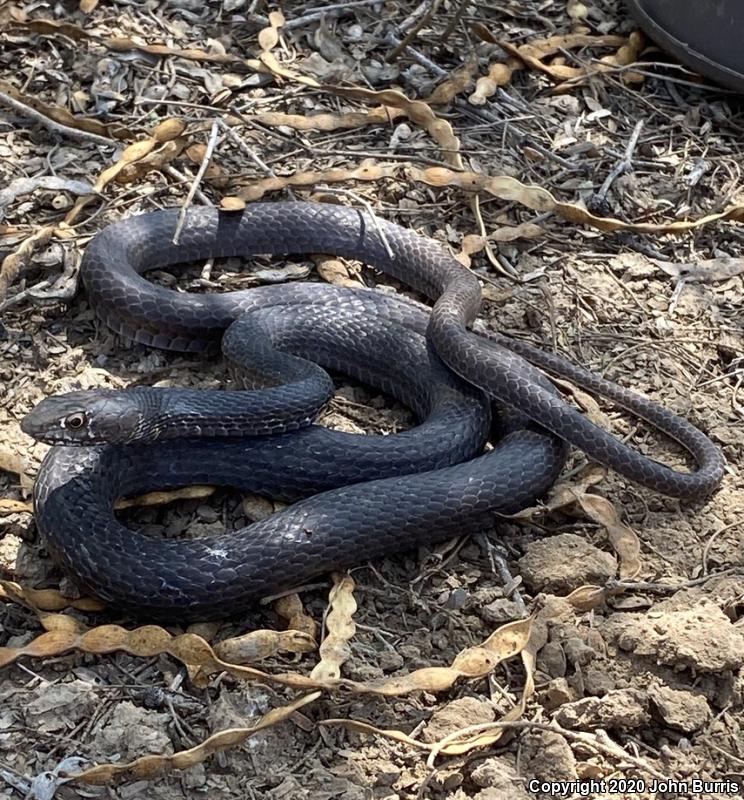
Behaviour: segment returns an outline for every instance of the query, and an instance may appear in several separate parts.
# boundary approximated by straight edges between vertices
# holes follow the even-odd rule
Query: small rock
[[[458,789],[463,784],[463,776],[457,771],[446,776],[441,782],[442,791],[449,793]]]
[[[265,689],[259,688],[254,692],[246,685],[241,685],[232,690],[227,688],[223,685],[219,695],[212,703],[207,714],[210,730],[214,732],[228,728],[245,727],[252,725],[259,717],[268,712],[271,706],[271,697]]]
[[[422,656],[422,653],[420,648],[414,644],[402,644],[396,649],[404,659],[409,662],[414,662],[420,660]]]
[[[455,700],[437,711],[433,714],[422,734],[422,739],[428,743],[436,742],[457,730],[475,724],[492,722],[495,718],[495,711],[489,703],[470,697],[466,697]]]
[[[219,518],[219,512],[214,508],[208,505],[204,504],[197,507],[196,514],[201,521],[208,523],[216,522]]]
[[[144,793],[148,791],[150,782],[146,780],[123,785],[118,791],[123,800],[135,800],[143,796]]]
[[[378,786],[391,787],[397,781],[401,774],[401,770],[392,767],[392,764],[390,769],[384,769],[378,772],[375,777],[375,785]]]
[[[271,501],[263,497],[256,495],[249,495],[243,500],[242,507],[243,512],[250,521],[257,522],[270,517],[274,512],[274,506]]]
[[[550,681],[542,694],[540,699],[545,708],[550,711],[571,702],[575,696],[565,678],[561,677]]]
[[[511,600],[504,598],[499,598],[477,609],[478,616],[484,621],[490,624],[497,625],[513,620],[518,619],[522,613],[516,603]]]
[[[204,786],[207,781],[206,769],[204,764],[197,764],[192,767],[184,771],[182,779],[183,785],[188,789],[197,789]]]
[[[497,800],[515,799],[520,800],[529,798],[528,794],[523,787],[523,782],[512,765],[504,759],[499,757],[489,757],[482,762],[471,772],[471,779],[475,785],[488,791],[488,794],[482,792],[476,797]]]
[[[536,665],[538,670],[553,678],[559,678],[565,676],[566,672],[566,655],[562,646],[557,642],[550,641],[545,644],[538,654]]]
[[[602,728],[628,730],[636,728],[647,723],[650,717],[647,711],[648,697],[645,692],[633,689],[622,689],[609,692],[601,698],[589,697],[564,705],[556,711],[554,718],[560,725],[572,729]]]
[[[520,570],[526,584],[532,591],[549,591],[555,593],[565,594],[585,584],[597,584],[602,585],[610,578],[616,574],[617,564],[615,557],[593,546],[583,538],[574,534],[562,534],[533,542],[528,546],[525,554],[519,561]]]
[[[691,733],[703,727],[711,717],[711,710],[705,698],[700,695],[689,691],[675,690],[666,686],[654,686],[649,689],[649,697],[659,717],[670,727],[687,733]]]
[[[597,657],[596,651],[588,645],[579,637],[572,637],[563,642],[563,648],[565,652],[565,656],[569,663],[574,666],[584,666],[588,664]]]
[[[383,670],[377,665],[365,663],[347,664],[346,669],[346,675],[349,679],[363,682],[380,680],[384,675]]]
[[[18,536],[12,533],[4,532],[3,536],[0,540],[0,567],[9,574],[13,574],[19,552],[23,545],[23,540]]]
[[[446,603],[446,607],[450,609],[460,609],[465,605],[468,599],[468,594],[467,590],[461,587],[458,587],[451,592],[448,597]]]
[[[584,685],[586,693],[600,697],[615,689],[616,685],[615,681],[603,668],[593,665],[589,665],[584,671]]]
[[[398,653],[392,650],[384,650],[380,655],[378,660],[379,666],[384,672],[390,672],[400,668],[405,664],[403,657]]]
[[[223,525],[220,521],[210,522],[194,522],[188,526],[188,535],[194,538],[203,538],[217,536],[226,532]]]

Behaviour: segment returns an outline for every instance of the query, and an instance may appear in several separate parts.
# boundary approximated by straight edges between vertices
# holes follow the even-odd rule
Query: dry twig
[[[173,236],[173,243],[178,245],[180,236],[185,220],[186,212],[190,205],[205,173],[208,167],[215,147],[217,142],[219,127],[218,120],[214,119],[205,151],[199,168],[181,208],[176,229]]]
[[[116,141],[90,132],[64,125],[55,121],[4,93],[0,91],[0,104],[12,109],[23,116],[32,120],[63,136],[106,146],[118,146]]]

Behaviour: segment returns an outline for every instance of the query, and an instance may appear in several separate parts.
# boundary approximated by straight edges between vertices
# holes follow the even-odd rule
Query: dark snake
[[[703,498],[720,483],[725,465],[720,450],[697,428],[651,401],[559,357],[498,334],[479,335],[469,330],[480,308],[479,280],[436,242],[362,212],[337,205],[287,202],[252,204],[241,212],[189,209],[178,245],[172,241],[179,213],[174,209],[140,215],[105,227],[87,247],[80,272],[91,304],[110,327],[133,341],[178,351],[204,351],[223,339],[223,351],[243,372],[244,385],[267,387],[246,393],[146,388],[78,392],[45,399],[22,421],[24,431],[53,444],[37,477],[34,499],[38,528],[49,549],[82,586],[113,605],[154,618],[203,619],[237,613],[261,597],[301,584],[323,573],[483,528],[497,514],[514,513],[545,492],[562,468],[566,442],[646,488],[685,499]],[[160,287],[140,277],[147,270],[212,257],[325,253],[362,261],[434,300],[431,313],[401,295],[311,283],[259,287],[222,294],[194,295]],[[119,496],[194,483],[212,483],[301,502],[233,534],[194,540],[156,540],[130,530],[116,520],[112,505]],[[334,389],[326,373],[308,360],[375,385],[410,406],[420,420],[418,427],[391,436],[357,436],[308,424]],[[684,446],[698,463],[695,472],[681,473],[643,455],[598,427],[562,400],[535,365],[617,402]],[[489,452],[482,451],[491,423],[489,397],[499,404],[503,436]]]

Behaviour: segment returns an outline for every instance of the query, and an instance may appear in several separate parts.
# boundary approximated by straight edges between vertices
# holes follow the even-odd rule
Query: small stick
[[[446,41],[451,37],[460,21],[470,0],[460,0],[460,3],[455,13],[444,32],[442,36],[442,40]]]
[[[487,534],[480,534],[474,538],[486,549],[492,571],[499,574],[504,586],[504,595],[507,599],[510,595],[521,617],[525,618],[529,615],[524,601],[518,589],[520,579],[515,579],[510,570],[503,554],[503,548],[496,546]]]
[[[185,184],[188,183],[188,177],[171,165],[165,165],[161,170],[181,183]],[[209,197],[208,197],[198,188],[195,193],[196,198],[203,204],[210,206],[214,205]]]
[[[530,729],[556,733],[571,741],[583,744],[606,756],[634,765],[638,769],[648,773],[660,780],[665,780],[664,775],[646,761],[628,753],[619,745],[612,741],[604,731],[599,729],[594,733],[570,731],[554,722],[549,724],[525,720],[515,720],[476,724],[455,731],[434,744],[427,759],[427,766],[433,767],[434,761],[442,749],[453,742],[471,734],[483,734],[493,730],[508,729]]]
[[[270,604],[281,598],[294,594],[299,594],[300,592],[311,591],[328,588],[328,582],[319,582],[301,585],[263,598],[258,602],[262,607]]]
[[[221,128],[234,143],[270,177],[277,178],[277,176],[273,169],[262,160],[230,126],[225,123],[222,119],[218,119],[217,122]],[[288,195],[294,200],[296,198],[289,186],[286,187]]]
[[[383,243],[390,259],[394,260],[395,256],[388,239],[381,226],[378,218],[375,214],[368,201],[359,195],[354,191],[340,188],[324,186],[315,187],[321,191],[345,195],[350,197],[363,206],[370,216]]]
[[[385,59],[387,63],[391,63],[396,60],[403,50],[405,50],[417,36],[420,31],[432,18],[441,4],[441,0],[432,0],[430,7],[403,39],[388,55]]]
[[[352,7],[358,6],[373,5],[381,1],[379,0],[352,0],[349,2],[326,5],[319,11],[310,12],[302,16],[289,21],[282,26],[285,30],[296,29],[308,24],[318,21],[329,12],[337,11]]]
[[[656,594],[674,594],[682,589],[701,585],[719,577],[736,574],[741,568],[731,567],[720,571],[705,574],[697,578],[673,584],[666,584],[658,582],[609,580],[605,584],[605,589],[610,593],[630,591],[641,591]],[[725,528],[716,533],[724,532]],[[737,523],[732,523],[731,527]]]
[[[0,104],[10,108],[22,115],[39,123],[53,131],[62,135],[108,146],[117,146],[117,141],[56,122],[47,116],[0,91]]]
[[[185,220],[186,211],[191,204],[201,181],[211,159],[217,141],[219,129],[218,119],[215,119],[212,124],[210,135],[204,155],[201,164],[188,193],[180,212],[178,221],[172,242],[177,245]]]
[[[704,547],[702,555],[702,567],[704,576],[709,576],[708,565],[708,558],[713,544],[718,537],[723,533],[739,525],[744,521],[740,518],[714,532],[708,539]]]
[[[436,77],[446,77],[449,73],[411,45],[407,45],[407,49],[411,56],[423,66],[430,70]],[[391,32],[386,36],[386,42],[397,49],[403,45],[402,41]]]
[[[598,191],[596,196],[604,200],[609,190],[616,179],[632,169],[632,158],[644,125],[644,119],[639,119],[636,124],[629,140],[622,160],[618,162],[609,174]]]

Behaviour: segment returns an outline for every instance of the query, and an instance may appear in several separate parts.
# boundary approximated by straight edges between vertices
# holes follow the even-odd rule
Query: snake
[[[88,390],[44,398],[22,421],[22,430],[51,445],[35,483],[34,502],[39,533],[52,554],[82,587],[117,607],[151,618],[208,619],[239,613],[262,597],[303,584],[324,573],[482,529],[500,515],[512,514],[538,499],[558,477],[569,445],[646,488],[686,500],[704,499],[722,480],[725,462],[720,450],[701,430],[657,403],[563,358],[502,334],[472,330],[481,305],[480,280],[437,241],[362,210],[341,205],[294,201],[252,203],[239,212],[211,208],[165,209],[132,216],[104,227],[87,245],[80,271],[89,302],[106,325],[131,341],[167,350],[209,353],[220,344],[240,387],[229,390],[198,390],[157,387]],[[147,271],[209,258],[307,255],[315,252],[359,260],[434,302],[431,309],[399,292],[302,282],[204,294],[183,293],[146,280]],[[129,529],[116,518],[113,508],[117,497],[192,483],[212,483],[293,501],[287,509],[237,531],[203,539],[162,541]],[[312,421],[334,391],[326,369],[341,371],[393,395],[414,411],[418,425],[389,436],[359,435],[330,430]],[[696,470],[683,473],[642,454],[592,422],[557,393],[546,371],[610,399],[681,444],[696,461]],[[486,447],[491,428],[500,428],[500,438]]]

